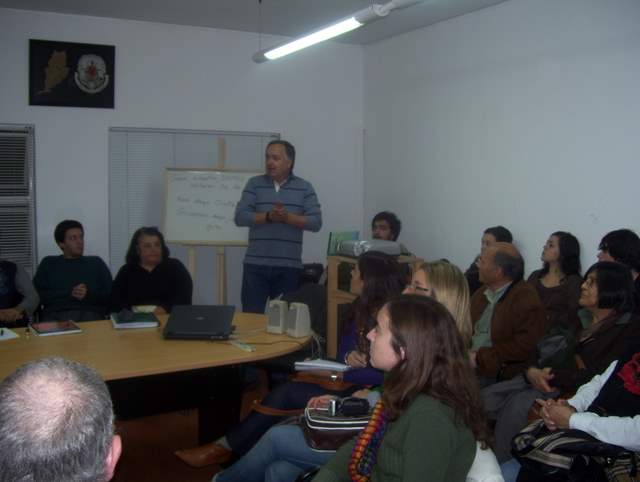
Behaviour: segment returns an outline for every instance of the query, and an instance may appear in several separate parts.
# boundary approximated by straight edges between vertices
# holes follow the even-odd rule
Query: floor
[[[117,433],[122,437],[123,451],[112,482],[203,482],[210,481],[213,475],[220,470],[220,466],[211,466],[199,469],[192,468],[183,463],[172,452],[197,445],[198,431],[197,410],[173,412],[130,420],[117,422],[116,427]],[[254,400],[263,398],[267,391],[266,375],[261,373],[258,382],[245,390],[242,398],[241,419],[249,413]]]
[[[113,482],[141,482],[145,481],[164,482],[208,482],[219,469],[216,465],[199,469],[190,468],[173,455],[174,451],[182,448],[195,446],[197,442],[197,410],[189,410],[140,418],[117,423],[117,432],[122,437],[123,447],[123,452],[117,467]]]

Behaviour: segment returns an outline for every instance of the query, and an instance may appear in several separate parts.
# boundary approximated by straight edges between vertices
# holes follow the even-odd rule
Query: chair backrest
[[[481,449],[479,441],[477,444],[476,454],[472,465],[466,478],[466,482],[505,482],[500,469],[497,459],[491,449]]]

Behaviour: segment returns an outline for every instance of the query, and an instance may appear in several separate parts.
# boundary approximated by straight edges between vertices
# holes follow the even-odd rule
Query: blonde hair
[[[444,260],[430,262],[426,262],[416,266],[415,271],[421,270],[426,273],[431,289],[433,298],[443,304],[449,311],[456,322],[457,327],[467,347],[471,344],[472,328],[470,313],[470,297],[468,284],[466,279],[458,267]]]

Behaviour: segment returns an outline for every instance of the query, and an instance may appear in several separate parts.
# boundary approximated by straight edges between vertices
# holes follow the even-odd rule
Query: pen
[[[229,343],[234,346],[244,351],[251,352],[255,351],[255,347],[252,346],[243,342],[242,342],[235,340],[230,340]]]

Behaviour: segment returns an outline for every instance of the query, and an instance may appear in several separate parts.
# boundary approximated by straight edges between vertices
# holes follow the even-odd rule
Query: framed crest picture
[[[29,44],[29,105],[104,108],[114,108],[115,74],[115,46],[30,39]]]

